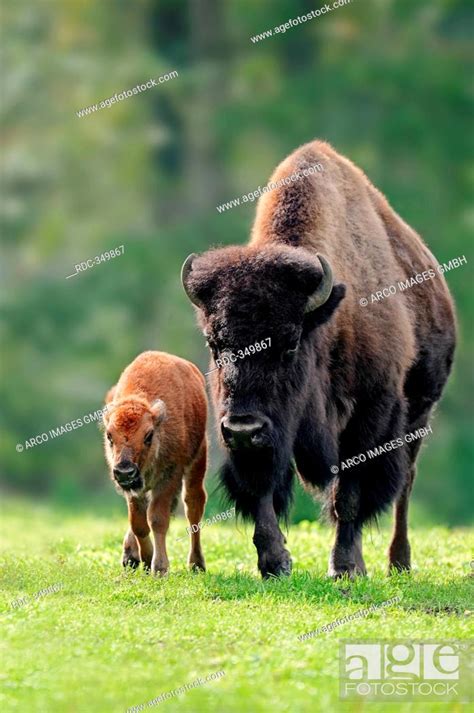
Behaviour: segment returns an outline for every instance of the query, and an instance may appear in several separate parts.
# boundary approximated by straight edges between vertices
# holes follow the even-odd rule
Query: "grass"
[[[295,565],[291,578],[262,582],[258,576],[250,527],[229,523],[202,529],[208,573],[193,575],[185,569],[187,541],[176,539],[185,534],[185,521],[174,519],[168,539],[171,575],[158,580],[140,571],[124,572],[118,562],[127,518],[90,512],[69,513],[25,502],[7,501],[3,506],[1,623],[2,627],[2,677],[1,710],[34,713],[92,713],[123,712],[193,680],[224,669],[225,676],[146,710],[201,713],[357,711],[396,711],[397,704],[338,701],[338,643],[341,638],[467,639],[470,632],[469,611],[473,604],[473,581],[470,564],[474,549],[472,530],[435,528],[413,529],[414,574],[385,577],[388,529],[374,529],[365,536],[365,554],[370,576],[353,582],[333,582],[324,577],[332,533],[320,524],[304,522],[290,528],[288,542]],[[351,613],[399,595],[402,600],[302,643],[296,637]],[[404,711],[440,711],[440,703],[404,703]],[[443,710],[462,711],[462,704],[443,704]],[[12,609],[12,602],[27,596],[26,604]],[[49,586],[56,590],[35,598],[35,594]]]

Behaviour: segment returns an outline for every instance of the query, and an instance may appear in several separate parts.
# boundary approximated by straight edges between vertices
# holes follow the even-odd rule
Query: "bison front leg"
[[[140,554],[136,538],[131,529],[128,529],[123,540],[122,561],[123,566],[135,569],[139,566],[140,560]]]
[[[145,497],[139,498],[128,496],[127,501],[130,527],[125,536],[123,544],[122,563],[124,567],[130,566],[134,568],[138,567],[140,560],[144,563],[145,567],[149,568],[151,563],[153,548],[149,536],[150,529],[147,522],[146,512],[147,506],[147,501]]]
[[[271,493],[258,500],[255,511],[255,530],[253,539],[258,555],[258,567],[263,578],[268,578],[269,576],[288,575],[291,573],[292,563],[289,552],[284,547],[285,539],[279,527],[273,503],[273,494]]]
[[[360,491],[357,483],[349,482],[339,479],[333,486],[333,510],[332,514],[336,522],[336,531],[335,542],[330,555],[328,575],[337,579],[344,575],[352,577],[358,574],[366,575],[366,569],[362,554],[362,534],[360,525],[356,524],[359,511],[360,497]]]
[[[189,473],[185,476],[184,481],[183,499],[184,503],[186,516],[190,525],[190,533],[191,545],[188,557],[188,565],[191,569],[196,571],[200,570],[205,571],[205,560],[201,549],[200,532],[200,525],[204,512],[206,500],[206,492],[204,488],[203,482],[206,470],[207,455],[206,454],[206,443],[204,443],[198,456],[192,466]]]
[[[167,489],[159,493],[153,493],[147,514],[148,522],[153,534],[154,548],[151,569],[153,574],[162,575],[167,575],[169,568],[169,562],[166,549],[166,536],[169,526],[172,507],[176,492],[176,486],[172,482]]]

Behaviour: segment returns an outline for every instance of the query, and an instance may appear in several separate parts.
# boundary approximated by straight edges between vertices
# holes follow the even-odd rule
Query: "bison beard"
[[[220,479],[229,497],[236,507],[237,512],[245,518],[255,519],[258,500],[271,492],[273,497],[273,504],[277,517],[287,520],[292,500],[292,487],[294,472],[294,466],[292,462],[292,450],[290,444],[275,440],[273,447],[256,451],[228,453],[220,472]]]
[[[254,541],[258,555],[258,566],[263,576],[290,573],[291,563],[277,520],[288,516],[295,465],[303,484],[324,494],[327,513],[337,528],[328,571],[335,577],[366,572],[362,552],[362,526],[394,502],[395,526],[389,552],[389,568],[410,569],[410,549],[407,536],[407,511],[421,439],[344,470],[342,462],[426,425],[448,378],[452,362],[456,335],[454,310],[444,277],[365,308],[358,299],[410,274],[434,268],[437,263],[418,235],[400,218],[360,170],[321,141],[299,148],[276,169],[271,180],[276,182],[319,161],[324,167],[324,174],[287,185],[261,196],[249,245],[216,249],[186,259],[181,276],[185,291],[199,311],[199,319],[214,357],[271,335],[273,348],[235,366],[215,370],[211,377],[215,410],[228,441],[228,424],[240,424],[231,438],[220,478],[240,514],[255,521]],[[265,448],[251,448],[254,437],[258,440],[262,417],[271,425],[269,442]]]

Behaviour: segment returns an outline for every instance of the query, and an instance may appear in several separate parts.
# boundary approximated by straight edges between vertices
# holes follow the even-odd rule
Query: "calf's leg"
[[[126,533],[123,541],[122,560],[123,567],[130,567],[135,569],[139,566],[140,560],[140,554],[136,538],[131,529],[129,528]]]
[[[270,576],[287,575],[291,574],[292,562],[289,553],[284,547],[285,539],[279,527],[273,503],[273,493],[269,493],[257,500],[254,513],[255,527],[253,541],[258,553],[258,567],[264,579]]]
[[[153,574],[166,575],[169,569],[169,562],[166,549],[166,536],[169,526],[171,512],[176,493],[176,485],[174,481],[169,484],[167,488],[159,493],[153,492],[150,504],[149,503],[147,514],[148,523],[153,535],[154,549],[151,564],[151,570]]]
[[[188,557],[188,565],[192,569],[205,571],[205,560],[201,549],[200,534],[199,528],[194,532],[192,528],[193,525],[198,526],[203,517],[206,500],[206,494],[203,483],[206,470],[207,458],[207,446],[204,441],[199,452],[188,473],[184,478],[184,484],[183,499],[186,516],[191,527],[190,540],[190,549]]]
[[[137,498],[129,496],[127,500],[130,527],[125,536],[123,544],[123,553],[122,562],[124,566],[129,566],[136,568],[141,560],[148,569],[150,566],[153,553],[153,547],[149,535],[150,529],[147,520],[147,501],[145,497]]]

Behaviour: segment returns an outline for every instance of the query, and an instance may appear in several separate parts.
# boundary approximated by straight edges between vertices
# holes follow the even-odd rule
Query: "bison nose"
[[[120,464],[120,463],[113,468],[113,473],[115,478],[119,485],[124,485],[128,484],[132,482],[136,479],[138,473],[138,469],[136,465],[132,464]]]
[[[250,415],[244,416],[225,416],[221,421],[221,431],[226,444],[230,449],[249,448],[256,447],[264,445],[267,427],[265,421],[257,416]]]

